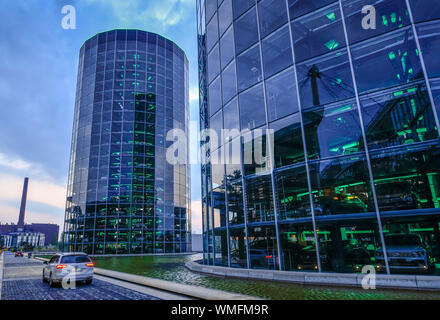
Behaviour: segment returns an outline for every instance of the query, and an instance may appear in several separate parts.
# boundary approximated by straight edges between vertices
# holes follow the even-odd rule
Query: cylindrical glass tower
[[[166,141],[167,131],[178,128],[187,133],[189,116],[188,79],[188,61],[183,51],[171,41],[157,34],[136,30],[114,30],[98,34],[84,43],[80,52],[68,188],[63,241],[65,251],[82,251],[92,254],[176,253],[191,250],[190,209],[190,183],[189,166],[183,164],[173,165],[166,161],[166,148],[171,142]]]
[[[440,13],[437,0],[315,0],[198,0],[197,15],[198,19],[200,103],[201,127],[219,133],[221,129],[237,129],[230,134],[203,137],[202,190],[204,246],[204,263],[230,267],[298,271],[357,273],[367,264],[384,273],[440,274],[440,150],[439,127],[440,99],[440,66],[438,56],[440,45]]]

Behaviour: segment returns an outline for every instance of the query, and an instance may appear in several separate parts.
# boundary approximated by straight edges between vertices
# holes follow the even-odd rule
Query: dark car
[[[419,201],[417,196],[412,190],[412,186],[410,181],[401,181],[397,182],[386,183],[380,184],[375,187],[376,191],[376,195],[379,208],[384,211],[397,210],[402,210],[417,209],[419,206]]]
[[[313,200],[314,204],[315,215],[346,214],[367,212],[367,206],[358,196],[354,195],[336,195],[332,196],[315,196]],[[303,217],[311,215],[311,209],[309,205],[302,205],[295,210],[296,217]]]
[[[15,253],[15,257],[23,257],[24,255],[22,251],[16,251]]]
[[[415,234],[406,234],[401,233],[397,234],[390,234],[385,236],[386,251],[390,270],[400,272],[398,271],[420,273],[430,273],[433,267],[429,253],[426,247],[423,243],[419,235]],[[385,262],[383,249],[379,247],[376,251],[377,270],[385,270]]]

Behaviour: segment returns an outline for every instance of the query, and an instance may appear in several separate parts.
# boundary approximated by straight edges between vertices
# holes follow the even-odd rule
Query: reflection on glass
[[[243,228],[229,228],[230,238],[230,247],[231,263],[231,267],[247,268],[246,240],[245,231]]]
[[[341,104],[340,103],[323,107],[310,109],[303,113],[304,128],[305,132],[308,156],[311,159],[317,159],[340,155],[345,155],[358,152],[363,150],[362,134],[357,107],[357,105],[354,101]]]
[[[273,221],[274,219],[274,214],[273,201],[271,181],[271,176],[267,174],[268,175],[258,175],[254,177],[248,178],[245,180],[246,186],[246,195],[247,215],[247,219],[248,223],[258,222]]]
[[[282,28],[262,41],[262,49],[264,72],[265,78],[268,78],[274,74],[292,65],[293,64],[292,53],[290,45],[290,38],[289,29],[287,25],[286,27]]]
[[[236,95],[236,79],[235,64],[233,61],[222,73],[222,88],[223,100],[223,104],[227,103],[230,99]]]
[[[288,0],[288,5],[290,13],[290,18],[292,19],[303,15],[310,12],[314,11],[327,5],[333,2],[336,2],[336,0],[316,0],[312,1],[308,0]]]
[[[228,184],[227,194],[228,198],[228,206],[229,222],[231,225],[244,224],[243,193],[242,184],[240,180],[239,182]]]
[[[370,149],[374,149],[425,141],[437,138],[438,134],[430,100],[424,83],[419,83],[411,86],[401,87],[397,89],[387,91],[383,93],[372,95],[362,98],[361,102],[363,118],[368,145]]]
[[[260,227],[250,227],[248,231],[249,237],[249,246],[250,264],[250,268],[255,269],[279,269],[279,258],[277,252],[277,242],[275,230],[275,226],[264,226]]]
[[[440,21],[433,21],[433,22],[416,27],[424,60],[427,71],[428,77],[440,77],[440,62],[438,58],[438,54],[440,51]]]
[[[409,14],[404,1],[398,0],[378,0],[373,3],[368,0],[356,0],[352,1],[343,1],[343,8],[346,21],[347,33],[350,43],[361,41],[374,36],[401,28],[410,24]],[[361,27],[366,14],[362,12],[363,7],[369,5],[374,5],[376,16],[376,21],[375,28],[365,29]]]
[[[280,220],[289,219],[293,219],[301,217],[309,216],[311,215],[310,200],[308,189],[307,177],[306,173],[305,166],[301,166],[275,173],[276,187],[276,198],[278,207],[279,217]]]
[[[292,30],[295,52],[295,59],[297,62],[317,56],[346,46],[344,32],[341,19],[341,14],[337,2],[335,5],[316,11],[309,15],[294,20],[292,24]]]
[[[238,54],[253,44],[258,41],[258,33],[256,32],[257,28],[257,21],[256,10],[257,9],[253,8],[241,17],[234,22],[234,26],[235,40],[236,50],[237,54]]]
[[[214,228],[225,227],[226,225],[226,211],[225,196],[225,192],[224,188],[217,188],[212,191],[212,207],[214,219]]]
[[[302,110],[310,107],[322,105],[354,97],[354,91],[350,67],[347,52],[344,48],[342,51],[335,52],[297,65],[298,84],[299,88]]]
[[[371,154],[371,162],[375,185],[378,205],[381,211],[411,210],[425,208],[440,208],[440,146],[435,144],[427,144],[411,147],[403,147],[387,152],[377,152]]]
[[[365,157],[365,155],[360,155],[314,162],[310,163],[310,174],[312,189],[312,194],[315,216],[363,213],[374,212],[375,210],[371,193],[371,185]]]
[[[289,69],[273,77],[266,81],[266,95],[269,121],[273,121],[298,111],[297,94],[295,77],[293,69]]]
[[[215,265],[224,266],[228,266],[228,242],[226,229],[221,229],[223,230],[214,230],[214,251],[215,249],[214,263]]]
[[[412,32],[408,26],[400,31],[387,34],[365,41],[358,45],[352,46],[353,66],[356,77],[359,93],[379,89],[387,88],[396,85],[408,83],[415,80],[423,78],[423,74],[420,64],[418,53]],[[371,72],[374,70],[380,70],[380,72]]]
[[[260,126],[266,123],[266,117],[264,99],[263,85],[260,84],[247,91],[239,95],[240,115],[241,129],[252,129]]]
[[[276,168],[304,161],[304,152],[301,129],[300,117],[298,113],[277,121],[270,124],[270,128],[274,130],[273,143],[273,154]]]
[[[238,87],[239,91],[242,91],[262,80],[261,62],[260,55],[260,51],[259,44],[237,57],[237,67]]]
[[[285,3],[284,1],[274,0],[263,0],[258,3],[258,7],[260,27],[260,32],[261,38],[263,38],[282,25],[287,22],[287,13]]]
[[[369,265],[376,267],[375,255],[381,246],[380,237],[378,231],[377,219],[366,219],[364,220],[356,220],[355,222],[345,221],[339,221],[331,223],[318,222],[317,228],[321,267],[322,271],[326,271],[346,273],[360,273],[365,265]],[[377,268],[379,272],[384,270]]]
[[[318,265],[316,255],[315,236],[314,238],[313,226],[310,224],[301,224],[297,225],[293,224],[281,224],[280,229],[281,247],[284,270],[289,271],[318,271]]]

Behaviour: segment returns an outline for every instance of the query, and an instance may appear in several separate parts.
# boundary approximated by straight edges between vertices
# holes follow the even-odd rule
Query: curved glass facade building
[[[440,269],[440,151],[439,128],[440,98],[440,10],[437,0],[315,0],[199,0],[197,11],[198,23],[200,104],[201,126],[207,130],[201,135],[202,157],[202,187],[204,254],[204,264],[244,268],[257,268],[277,270],[356,273],[369,264],[382,273],[423,273],[438,274]]]
[[[98,34],[84,43],[80,51],[77,88],[63,242],[65,251],[81,251],[93,254],[169,253],[191,251],[190,208],[190,183],[189,166],[169,164],[166,160],[166,149],[170,143],[166,139],[167,132],[172,129],[181,129],[186,133],[189,119],[188,76],[188,61],[183,51],[174,43],[157,34],[135,30],[115,30]]]

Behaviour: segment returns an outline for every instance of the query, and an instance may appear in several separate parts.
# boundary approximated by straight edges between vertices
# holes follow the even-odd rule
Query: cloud
[[[97,3],[106,6],[111,6],[114,16],[122,25],[144,24],[162,31],[166,30],[167,28],[176,26],[191,15],[195,16],[194,1],[192,0],[163,0],[159,1],[155,0],[130,0],[118,1],[98,0],[85,0],[84,4],[92,4]]]
[[[59,185],[47,180],[35,180],[30,177],[28,188],[28,200],[64,210],[65,206],[66,192],[66,186]],[[20,203],[23,185],[23,178],[25,177],[1,173],[0,171],[0,200],[12,200],[17,201],[17,209]]]
[[[197,87],[191,87],[189,91],[189,98],[190,102],[198,102],[199,98],[199,92]]]
[[[201,234],[202,232],[202,204],[200,200],[196,200],[191,202],[191,206],[192,224],[192,233]]]

